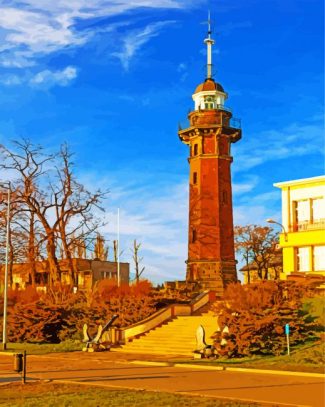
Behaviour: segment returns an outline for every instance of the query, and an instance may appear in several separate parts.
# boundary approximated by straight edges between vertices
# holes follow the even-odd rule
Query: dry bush
[[[218,333],[214,336],[215,341],[214,345],[220,355],[227,357],[239,357],[257,354],[272,354],[277,355],[286,350],[286,337],[284,333],[284,327],[287,322],[290,326],[290,342],[292,346],[302,343],[308,339],[314,339],[317,322],[308,312],[302,308],[303,298],[312,294],[310,287],[295,282],[283,281],[264,281],[243,286],[237,283],[229,285],[225,291],[224,301],[216,303],[214,310],[218,316],[221,329],[226,326],[229,328],[229,333]],[[227,344],[220,345],[222,337],[226,340]]]
[[[49,342],[54,343],[68,339],[81,339],[81,334],[84,323],[89,325],[91,333],[95,333],[99,324],[104,324],[116,313],[120,317],[114,322],[114,326],[125,327],[135,323],[153,314],[157,308],[157,303],[161,301],[162,297],[160,293],[153,289],[151,283],[145,280],[131,286],[125,285],[117,287],[115,281],[103,280],[90,292],[82,292],[72,293],[69,287],[57,284],[45,294],[40,295],[28,289],[11,293],[11,299],[8,309],[8,337],[11,342]]]

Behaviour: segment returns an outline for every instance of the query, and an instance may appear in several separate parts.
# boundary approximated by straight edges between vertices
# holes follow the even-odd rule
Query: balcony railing
[[[223,105],[219,104],[217,104],[215,108],[215,109],[220,110],[224,110],[222,111],[230,112],[231,114],[232,110],[232,109]]]
[[[320,219],[322,220],[316,220],[313,222],[308,221],[302,222],[300,222],[291,226],[291,228],[289,228],[291,232],[309,231],[314,230],[320,230],[324,229],[325,231],[325,219]]]
[[[222,126],[229,128],[241,129],[241,119],[233,117],[229,120],[229,119],[224,117],[222,121]],[[187,119],[187,121],[183,121],[178,123],[178,130],[180,131],[189,127],[190,127],[190,123]],[[217,125],[219,124],[217,123],[216,123]]]

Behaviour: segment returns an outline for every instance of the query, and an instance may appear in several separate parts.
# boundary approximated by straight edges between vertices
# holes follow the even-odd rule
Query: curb
[[[174,365],[168,362],[162,362],[146,361],[142,361],[138,360],[140,361],[134,361],[126,362],[126,364],[130,363],[131,364],[143,365],[150,366],[162,366],[166,367],[167,366],[172,366]],[[123,363],[125,363],[124,361]]]
[[[257,373],[261,374],[282,375],[294,376],[311,377],[320,378],[325,379],[325,374],[319,373],[302,372],[296,371],[287,371],[262,369],[240,368],[234,368],[228,367],[224,369],[228,371],[238,372]]]
[[[293,371],[288,371],[265,369],[244,368],[217,366],[213,366],[209,365],[205,366],[203,364],[177,363],[159,362],[145,361],[136,360],[128,363],[141,365],[152,366],[164,366],[182,368],[196,369],[218,371],[224,371],[235,372],[250,373],[291,376],[312,377],[325,379],[325,374],[320,373],[316,373]]]
[[[199,369],[210,370],[221,371],[225,370],[223,366],[204,366],[197,364],[184,364],[176,363],[172,365],[173,367],[184,368]]]

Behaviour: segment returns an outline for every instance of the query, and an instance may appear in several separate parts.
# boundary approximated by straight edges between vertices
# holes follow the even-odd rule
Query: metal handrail
[[[226,111],[231,113],[232,111],[232,109],[223,105],[219,104],[217,105],[216,106],[216,110],[221,110]]]
[[[241,129],[241,119],[237,118],[232,118],[228,121],[227,119],[227,121],[225,120],[222,124],[223,127],[230,128]],[[181,131],[189,128],[190,127],[190,122],[184,123],[186,122],[179,122],[178,125],[178,131]],[[220,124],[216,124],[216,126],[221,126]]]

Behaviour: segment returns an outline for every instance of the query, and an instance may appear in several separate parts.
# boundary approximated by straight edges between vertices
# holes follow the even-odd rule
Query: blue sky
[[[141,242],[147,278],[156,282],[185,277],[185,261],[187,254],[187,186],[188,178],[187,147],[180,142],[177,135],[178,122],[185,123],[188,110],[193,107],[191,96],[195,88],[205,77],[205,47],[203,43],[206,33],[207,9],[211,10],[215,43],[213,58],[215,79],[221,83],[230,96],[227,104],[242,121],[243,137],[233,148],[234,162],[232,166],[235,224],[264,223],[267,216],[280,220],[280,191],[273,187],[274,182],[320,175],[324,173],[323,78],[323,2],[319,0],[215,0],[94,0],[90,2],[85,0],[0,0],[0,144],[24,136],[55,151],[61,142],[67,141],[75,155],[78,176],[90,190],[98,186],[111,191],[105,203],[108,224],[102,230],[108,241],[116,237],[116,209],[120,207],[122,260],[131,261],[130,246],[134,238]]]

